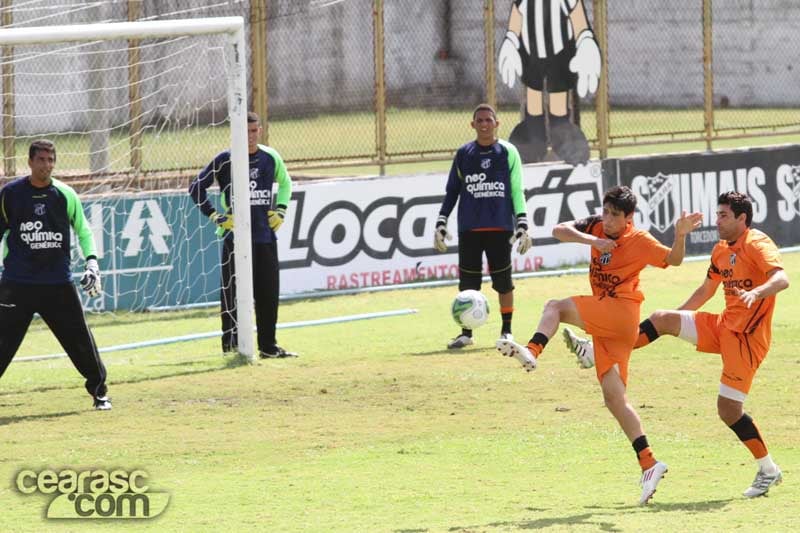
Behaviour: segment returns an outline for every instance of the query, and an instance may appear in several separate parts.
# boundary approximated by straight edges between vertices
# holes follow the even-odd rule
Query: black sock
[[[535,344],[541,345],[544,348],[549,341],[548,337],[542,333],[536,332],[530,340],[529,342]]]
[[[650,342],[654,341],[660,336],[650,319],[646,319],[640,323],[639,328],[640,333],[644,333],[647,337]]]
[[[511,312],[506,312],[501,314],[502,322],[501,330],[501,334],[507,333],[511,335],[511,325],[512,321],[513,311],[509,311]]]
[[[471,338],[472,336],[472,331],[473,330],[469,329],[462,328],[462,335]]]

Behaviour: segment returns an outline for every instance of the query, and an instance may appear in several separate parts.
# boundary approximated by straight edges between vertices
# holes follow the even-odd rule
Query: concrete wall
[[[331,111],[372,110],[374,100],[373,1],[269,0],[268,57],[270,107],[273,117],[305,115]],[[483,0],[455,0],[447,1],[385,0],[385,68],[389,106],[468,106],[484,97]],[[701,1],[671,2],[645,0],[634,2],[609,2],[609,80],[612,105],[684,107],[701,105],[703,92]],[[796,22],[800,19],[800,2],[793,0],[729,0],[713,3],[715,101],[726,100],[732,106],[796,106],[800,74],[796,50],[800,40]],[[128,120],[125,56],[121,53],[109,58],[104,80],[88,73],[91,54],[80,52],[70,55],[48,55],[31,62],[32,68],[18,62],[15,88],[19,131],[84,131],[97,121],[96,115],[85,112],[90,106],[90,88],[100,83],[112,88],[103,97],[109,109],[105,118],[117,126]],[[218,44],[211,43],[180,59],[159,59],[154,47],[142,51],[145,119],[153,124],[193,121],[215,122],[224,117],[226,103],[223,65]],[[15,26],[29,26],[127,20],[124,1],[111,2],[87,9],[81,0],[64,0],[56,15],[44,9],[15,11]],[[142,17],[151,19],[193,16],[249,15],[249,1],[173,0],[144,0]],[[511,0],[495,0],[497,51],[504,37]],[[513,91],[499,83],[496,92],[501,103],[518,104],[522,94],[519,82]],[[45,102],[40,94],[69,92]],[[164,47],[174,53],[187,43],[177,42]],[[19,47],[17,54],[46,50]],[[181,64],[192,65],[190,71],[180,72]],[[592,0],[584,0],[591,17]],[[111,43],[110,48],[121,48],[124,43]]]

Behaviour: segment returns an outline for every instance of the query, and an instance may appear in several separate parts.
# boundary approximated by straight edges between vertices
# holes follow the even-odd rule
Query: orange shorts
[[[695,325],[697,332],[697,342],[696,349],[700,352],[721,354],[723,365],[721,383],[745,394],[749,392],[753,379],[758,368],[767,355],[771,340],[771,326],[770,321],[764,321],[751,333],[734,332],[721,325],[721,315],[703,312],[696,312],[694,316]]]
[[[628,365],[631,354],[638,335],[640,303],[635,301],[606,297],[602,298],[594,296],[573,296],[572,299],[584,324],[584,330],[593,337],[596,373],[599,381],[616,364],[623,383],[627,384]]]

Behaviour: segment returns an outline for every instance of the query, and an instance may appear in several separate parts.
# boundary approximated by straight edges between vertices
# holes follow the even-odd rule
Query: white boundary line
[[[277,324],[276,329],[287,329],[341,323],[362,320],[406,315],[418,313],[416,309],[402,309],[398,310],[360,314],[312,320],[283,323]],[[214,331],[153,340],[117,345],[99,349],[99,353],[104,353],[127,350],[202,339],[221,336],[221,331]],[[66,353],[57,353],[53,354],[23,357],[13,360],[19,362],[30,362],[54,359],[66,357]]]

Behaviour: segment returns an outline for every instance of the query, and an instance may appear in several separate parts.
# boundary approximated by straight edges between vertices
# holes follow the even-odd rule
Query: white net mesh
[[[57,162],[53,176],[77,189],[96,238],[105,295],[86,303],[93,310],[142,310],[155,307],[191,305],[219,301],[219,243],[212,226],[194,205],[186,190],[189,180],[219,152],[230,145],[227,86],[228,67],[224,57],[225,38],[221,35],[174,36],[164,39],[93,41],[40,45],[19,45],[3,48],[2,67],[4,178],[28,174],[28,147],[33,139],[48,138],[57,145]],[[217,191],[210,193],[215,204]],[[76,272],[83,266],[76,261]]]

